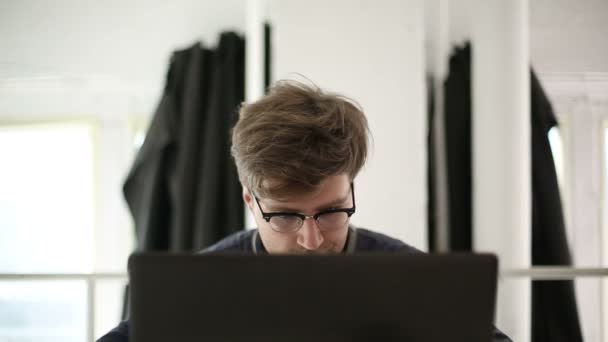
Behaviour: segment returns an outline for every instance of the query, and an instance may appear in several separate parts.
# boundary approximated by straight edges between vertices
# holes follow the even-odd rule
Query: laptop
[[[417,255],[392,253],[324,256],[250,255],[211,254],[203,255],[133,254],[129,260],[131,299],[130,333],[132,342],[251,341],[387,341],[434,342],[455,341],[492,341],[497,271],[497,259],[494,255],[470,254]]]

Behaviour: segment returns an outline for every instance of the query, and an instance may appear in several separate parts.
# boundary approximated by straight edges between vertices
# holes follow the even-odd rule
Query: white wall
[[[422,249],[427,249],[426,235],[426,111],[423,6],[420,0],[399,1],[395,0],[373,1],[369,0],[349,1],[345,0],[321,1],[272,0],[267,3],[269,17],[273,26],[273,79],[299,77],[293,73],[300,73],[324,89],[341,93],[354,99],[361,104],[368,118],[374,141],[371,156],[367,165],[356,181],[357,201],[357,213],[353,218],[354,224],[391,235]]]
[[[245,0],[202,1],[192,0],[162,1],[122,1],[118,0],[98,1],[89,0],[81,1],[64,0],[52,1],[0,1],[0,90],[19,88],[31,91],[24,95],[14,91],[7,96],[0,96],[0,120],[18,114],[20,118],[30,115],[43,115],[47,112],[66,112],[60,107],[64,106],[70,111],[90,112],[101,106],[105,109],[116,107],[115,102],[126,103],[131,114],[135,111],[142,115],[151,115],[163,85],[170,55],[173,50],[187,47],[201,39],[206,45],[215,45],[220,31],[227,30],[245,31]],[[61,91],[52,92],[49,98],[44,97],[44,92],[33,92],[33,88],[41,88]],[[39,98],[37,102],[23,101],[31,94]]]
[[[499,257],[500,268],[526,268],[530,266],[530,168],[529,129],[528,22],[528,0],[509,1],[467,0],[452,1],[432,0],[426,9],[434,13],[427,13],[427,18],[444,18],[444,23],[430,22],[426,29],[436,41],[427,45],[432,48],[435,44],[436,62],[436,71],[442,70],[455,46],[467,40],[472,42],[472,121],[476,124],[472,126],[473,142],[473,192],[474,212],[473,223],[474,249],[479,252],[493,252]],[[496,325],[516,341],[530,341],[530,291],[528,281],[499,280],[497,296]],[[435,72],[435,77],[443,77],[441,72]]]

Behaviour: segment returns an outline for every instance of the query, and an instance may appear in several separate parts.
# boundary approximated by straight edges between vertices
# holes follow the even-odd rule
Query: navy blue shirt
[[[346,243],[344,249],[344,253],[362,252],[395,251],[416,254],[421,252],[415,248],[406,244],[399,240],[390,237],[383,234],[374,232],[366,229],[350,227]],[[260,254],[266,252],[257,230],[246,230],[233,234],[200,252],[202,253],[217,252],[234,252]],[[96,342],[129,342],[129,325],[128,321],[123,321],[118,326],[102,337]],[[494,330],[494,342],[512,342],[507,336],[497,329]]]

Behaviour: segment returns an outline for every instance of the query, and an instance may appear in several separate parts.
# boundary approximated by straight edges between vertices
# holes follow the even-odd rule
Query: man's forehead
[[[325,177],[313,190],[296,185],[293,191],[278,191],[286,194],[283,196],[275,197],[271,196],[259,198],[264,202],[266,207],[270,207],[275,211],[281,211],[277,209],[307,210],[326,209],[333,206],[334,207],[342,204],[350,198],[350,190],[352,181],[349,175],[344,173]],[[268,179],[263,181],[263,186],[267,188],[283,188],[283,190],[289,190],[290,186],[284,182]]]
[[[266,206],[274,211],[302,211],[307,209],[320,210],[327,209],[341,205],[347,202],[350,197],[350,187],[345,189],[331,189],[335,191],[327,192],[317,191],[302,195],[296,195],[281,199],[273,199],[269,198],[264,200]]]

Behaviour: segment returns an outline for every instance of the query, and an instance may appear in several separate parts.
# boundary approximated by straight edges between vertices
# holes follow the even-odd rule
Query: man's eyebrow
[[[343,198],[339,198],[316,208],[314,212],[317,212],[334,208],[339,205],[343,204],[347,201],[350,196],[350,190]],[[275,212],[288,212],[299,213],[300,210],[288,207],[281,206],[279,205],[275,206],[271,205],[268,205],[268,211]]]
[[[316,208],[316,211],[320,211],[330,209],[335,208],[339,205],[345,204],[350,196],[350,192],[349,192],[342,198],[337,199],[331,202]]]

